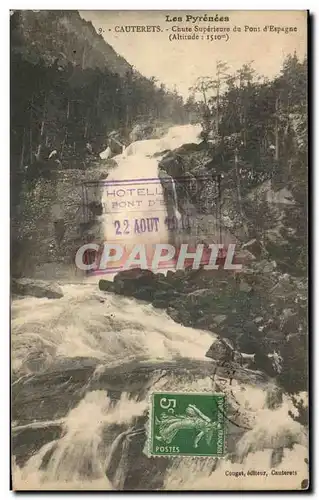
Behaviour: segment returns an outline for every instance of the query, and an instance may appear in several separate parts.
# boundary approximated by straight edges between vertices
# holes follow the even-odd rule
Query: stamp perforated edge
[[[186,391],[182,392],[166,391],[155,391],[150,393],[148,397],[148,419],[145,424],[146,434],[146,439],[143,451],[145,455],[149,458],[158,457],[164,458],[171,457],[182,457],[194,459],[201,458],[205,458],[224,459],[227,453],[227,438],[228,440],[227,429],[228,427],[226,421],[228,420],[224,414],[225,423],[224,421],[224,455],[211,454],[205,455],[195,454],[197,455],[178,453],[180,454],[174,454],[168,453],[164,455],[160,454],[151,453],[152,447],[152,433],[153,411],[153,397],[155,394],[180,395],[212,396],[224,396],[224,407],[225,415],[227,412],[227,394],[223,392],[214,392],[212,393],[208,391],[206,392]]]

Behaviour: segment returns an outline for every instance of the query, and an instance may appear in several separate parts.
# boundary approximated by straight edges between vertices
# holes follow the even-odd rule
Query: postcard
[[[11,118],[11,406],[12,489],[16,491],[279,491],[309,489],[308,353],[308,114],[307,11],[168,11],[14,10],[10,12]]]

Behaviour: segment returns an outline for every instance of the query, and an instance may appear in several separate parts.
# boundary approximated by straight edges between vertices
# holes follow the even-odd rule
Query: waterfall
[[[122,265],[125,258],[136,244],[142,244],[146,246],[147,261],[152,258],[155,244],[173,242],[167,228],[167,217],[179,217],[176,188],[174,179],[159,169],[158,165],[166,151],[175,149],[188,142],[199,143],[200,126],[182,126],[172,127],[165,136],[159,139],[137,141],[132,143],[119,155],[115,156],[116,166],[110,173],[103,183],[102,203],[104,212],[101,221],[104,231],[104,241],[110,244],[118,243],[125,246],[125,252],[122,260],[111,262],[107,266],[117,271]]]
[[[271,487],[298,489],[303,479],[307,478],[307,439],[304,427],[291,418],[297,412],[287,394],[273,409],[266,403],[272,381],[258,379],[255,372],[246,370],[235,380],[219,376],[212,377],[216,365],[204,355],[217,337],[214,333],[176,324],[167,313],[143,302],[110,293],[100,292],[94,283],[62,285],[64,296],[56,301],[45,298],[25,297],[12,302],[12,365],[13,377],[12,392],[14,428],[13,439],[13,489],[18,490],[120,490],[124,489],[175,490],[267,488],[267,482],[257,476],[238,477],[238,471],[259,469],[274,470]],[[173,179],[161,175],[157,166],[162,154],[154,155],[198,139],[199,127],[171,127],[163,139],[134,142],[116,159],[117,165],[106,180],[102,196],[106,211],[101,217],[107,241],[124,242],[129,246],[142,241],[149,245],[170,241],[164,221],[170,210],[178,217],[176,187]],[[147,458],[145,440],[151,392],[217,392],[222,390],[226,394],[229,412],[236,415],[240,425],[228,424],[228,456],[218,460],[213,457],[199,457]],[[158,231],[125,233],[123,220],[159,217]],[[297,475],[289,476],[279,475],[283,469],[295,470]],[[116,221],[120,221],[120,234],[116,234]],[[58,430],[52,438],[52,427]],[[163,183],[170,185],[166,192]],[[121,189],[120,195],[111,194]]]
[[[199,376],[195,377],[187,370],[178,374],[165,372],[155,380],[143,398],[132,397],[123,391],[119,400],[113,402],[103,390],[87,392],[79,404],[68,413],[63,422],[61,437],[46,444],[30,458],[22,468],[14,464],[14,488],[19,489],[123,489],[135,461],[147,464],[147,470],[142,465],[137,469],[139,477],[132,479],[143,489],[152,489],[153,479],[152,470],[155,478],[157,463],[155,458],[147,459],[134,442],[135,437],[142,433],[134,426],[137,418],[145,418],[148,409],[150,393],[154,391],[207,392],[214,390],[210,377]],[[263,488],[263,481],[253,476],[237,478],[238,471],[260,469],[279,471],[272,484],[294,489],[300,482],[300,478],[307,477],[307,440],[303,427],[289,416],[292,407],[289,398],[285,397],[280,407],[272,410],[265,407],[266,397],[265,389],[234,382],[233,386],[224,386],[230,408],[234,397],[244,411],[251,430],[243,432],[230,425],[228,429],[228,458],[218,461],[213,457],[175,457],[168,460],[161,476],[161,490],[236,489],[239,481],[242,490],[253,485],[257,489]],[[298,477],[279,476],[282,469],[298,470]],[[279,463],[272,463],[272,457],[276,451],[280,452]]]
[[[113,404],[106,392],[101,390],[87,393],[77,406],[69,412],[63,423],[61,438],[48,443],[37,453],[29,459],[22,470],[15,463],[16,488],[47,489],[51,487],[63,489],[72,489],[73,485],[80,484],[99,489],[114,489],[107,478],[106,473],[118,449],[125,445],[125,438],[131,433],[131,429],[116,434],[118,429],[130,423],[134,417],[142,414],[147,407],[147,401],[138,402],[128,398],[127,394],[123,393],[117,404]],[[117,474],[116,482],[120,481],[120,471],[116,466]]]

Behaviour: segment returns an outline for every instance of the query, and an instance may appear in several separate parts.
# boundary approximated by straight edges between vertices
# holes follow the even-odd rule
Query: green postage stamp
[[[151,409],[149,427],[149,455],[164,456],[213,456],[222,457],[225,453],[225,421],[226,399],[224,394],[218,393],[153,393],[151,400]]]

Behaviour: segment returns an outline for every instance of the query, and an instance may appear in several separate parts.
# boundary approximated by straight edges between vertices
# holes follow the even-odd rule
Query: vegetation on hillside
[[[253,63],[245,65],[233,75],[224,63],[218,61],[214,78],[200,76],[191,89],[192,93],[185,106],[194,121],[200,117],[203,127],[203,137],[208,146],[204,153],[197,153],[197,161],[186,152],[183,158],[184,164],[183,169],[195,174],[204,163],[207,171],[222,175],[222,189],[225,195],[229,191],[236,200],[231,215],[236,228],[246,227],[246,239],[257,238],[284,271],[299,275],[305,275],[307,271],[307,207],[308,193],[307,189],[308,173],[307,116],[307,60],[300,61],[294,53],[286,58],[279,75],[272,80],[259,77],[253,68]],[[267,203],[261,195],[261,185],[269,192],[277,192],[284,188],[288,196],[287,205],[277,206]],[[210,161],[206,160],[209,151]]]
[[[307,360],[308,354],[307,261],[308,155],[307,132],[307,60],[299,61],[295,53],[287,57],[278,76],[270,80],[258,77],[253,68],[253,64],[245,65],[233,75],[222,62],[218,62],[214,77],[199,77],[192,89],[192,93],[185,106],[193,121],[200,119],[203,126],[203,137],[206,147],[181,148],[167,155],[162,166],[174,176],[188,175],[194,184],[196,177],[211,174],[220,179],[222,205],[220,210],[221,224],[227,224],[227,229],[243,236],[244,241],[238,237],[238,244],[245,243],[245,248],[251,251],[256,260],[253,264],[246,263],[235,285],[231,275],[213,277],[210,282],[207,276],[201,286],[206,293],[198,296],[198,302],[191,310],[185,298],[173,304],[172,317],[192,326],[205,327],[232,341],[243,352],[256,353],[257,367],[271,375],[272,367],[264,363],[266,354],[277,353],[283,360],[276,379],[289,394],[307,390],[308,372]],[[201,190],[197,189],[191,200],[200,208]],[[224,320],[214,325],[214,315]],[[217,289],[218,278],[223,282],[223,288]],[[300,420],[305,420],[303,408]],[[211,210],[215,210],[212,197]]]
[[[251,62],[232,75],[225,62],[218,62],[214,77],[201,77],[195,82],[191,96],[185,104],[177,93],[166,90],[164,85],[158,86],[154,78],[146,79],[114,51],[95,30],[74,11],[34,12],[15,12],[11,17],[11,152],[12,214],[17,224],[13,235],[17,257],[28,249],[28,265],[35,248],[33,241],[40,236],[46,247],[47,228],[51,205],[57,196],[50,181],[67,178],[71,168],[85,170],[105,147],[108,133],[116,129],[125,141],[136,123],[170,119],[171,123],[203,122],[203,142],[168,154],[165,169],[174,177],[180,174],[202,175],[203,169],[220,177],[223,200],[227,200],[220,213],[227,214],[235,230],[244,227],[246,240],[255,239],[262,255],[256,253],[257,261],[236,283],[231,276],[220,281],[204,276],[201,283],[189,283],[189,295],[185,297],[185,281],[190,281],[187,271],[183,279],[177,275],[177,293],[172,295],[169,307],[162,298],[155,306],[167,307],[172,318],[187,325],[211,330],[232,341],[238,349],[259,355],[265,363],[266,355],[275,352],[283,359],[281,372],[275,376],[285,390],[292,393],[307,389],[307,181],[308,177],[307,112],[307,60],[300,61],[295,54],[287,57],[278,76],[270,80],[258,77]],[[260,190],[260,186],[266,186],[266,195],[286,190],[290,204],[269,203]],[[43,193],[51,191],[50,207],[45,203]],[[273,375],[273,369],[260,364],[256,367]],[[55,150],[59,163],[48,159],[51,152]],[[203,295],[192,295],[199,287],[204,291]],[[78,173],[71,179],[83,180]],[[34,224],[29,232],[28,220]],[[140,294],[144,291],[136,287],[135,292]]]
[[[136,122],[169,119],[178,123],[185,119],[182,99],[177,93],[166,90],[164,85],[158,86],[155,78],[146,79],[113,50],[95,30],[91,24],[81,19],[76,11],[16,11],[11,17],[11,171],[15,187],[14,194],[19,195],[18,185],[23,181],[52,175],[55,163],[46,161],[51,152],[56,151],[62,168],[85,168],[83,161],[89,154],[96,155],[105,148],[108,133],[118,129],[125,139]]]

